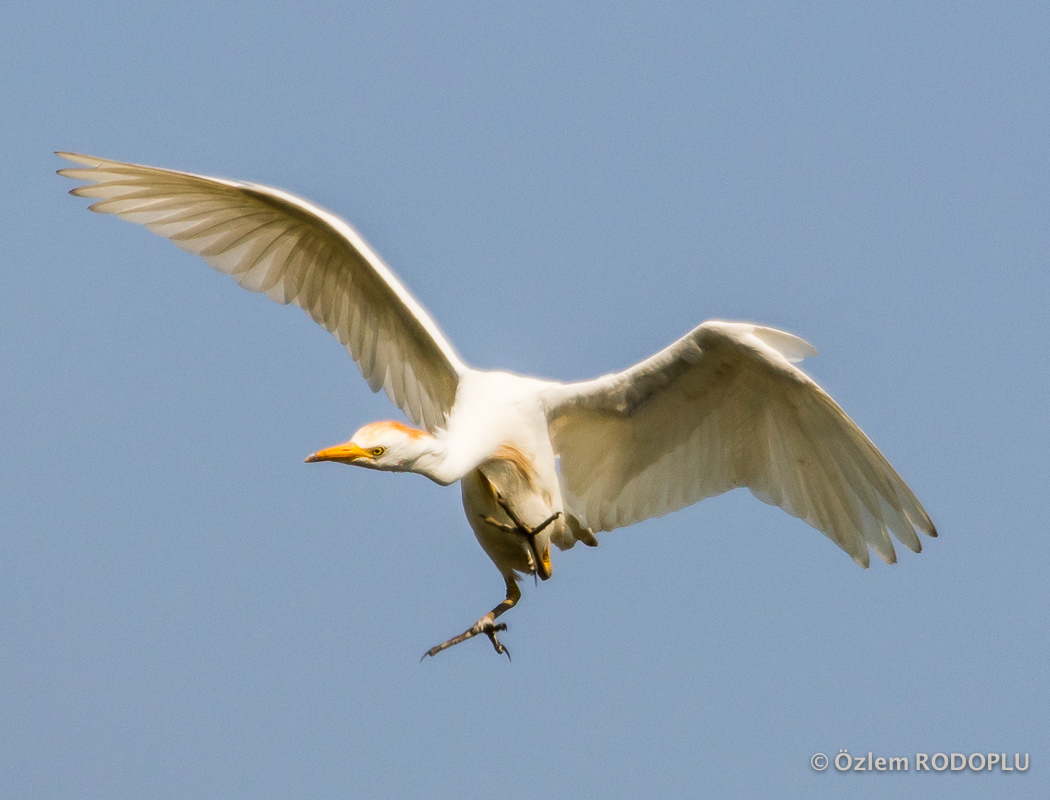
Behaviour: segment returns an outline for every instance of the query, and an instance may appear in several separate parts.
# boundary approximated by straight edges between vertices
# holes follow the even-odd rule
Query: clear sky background
[[[1050,783],[1047,487],[1050,324],[1050,11],[1045,3],[272,3],[15,2],[0,21],[0,276],[0,796],[7,798],[344,798],[1048,797]],[[502,581],[469,532],[457,492],[416,477],[301,463],[312,450],[344,440],[362,423],[398,415],[383,395],[373,396],[340,346],[300,312],[251,294],[159,238],[68,198],[55,148],[260,182],[299,193],[350,220],[430,310],[469,364],[563,379],[583,379],[636,363],[708,317],[758,321],[801,334],[822,352],[805,366],[864,428],[923,500],[942,536],[865,572],[815,530],[741,491],[602,537],[600,547],[555,554],[554,575],[507,616],[511,664],[480,639],[419,664],[423,650],[462,630],[503,596]],[[1028,773],[861,774],[813,771],[811,754],[1031,753]]]

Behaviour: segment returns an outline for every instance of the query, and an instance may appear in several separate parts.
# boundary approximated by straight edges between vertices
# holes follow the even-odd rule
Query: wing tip
[[[57,156],[71,162],[85,166],[92,167],[97,167],[107,162],[102,159],[95,157],[70,151],[57,150],[52,152]]]
[[[930,520],[927,518],[924,525],[914,525],[911,537],[904,537],[898,534],[894,534],[895,538],[910,551],[917,554],[921,554],[923,550],[922,542],[920,538],[914,535],[914,529],[933,538],[938,538],[938,533]],[[895,564],[897,560],[895,549],[891,549],[889,559],[876,549],[876,551],[887,564]]]
[[[884,563],[888,565],[893,565],[897,563],[897,557],[895,549],[891,545],[890,550],[885,553],[876,550],[876,552]]]
[[[904,511],[908,522],[922,533],[933,538],[938,538],[939,534],[932,520],[920,505],[915,513]],[[916,499],[916,505],[919,503]]]

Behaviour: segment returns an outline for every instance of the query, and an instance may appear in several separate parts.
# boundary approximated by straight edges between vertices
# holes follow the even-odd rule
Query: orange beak
[[[305,463],[310,463],[322,461],[336,461],[349,464],[363,458],[371,458],[369,453],[352,442],[347,442],[342,444],[327,448],[311,454],[305,459]]]

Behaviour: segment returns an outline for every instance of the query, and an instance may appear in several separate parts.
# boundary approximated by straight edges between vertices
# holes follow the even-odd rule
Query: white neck
[[[451,461],[444,437],[429,435],[416,440],[419,445],[419,452],[405,464],[404,469],[411,472],[422,475],[441,485],[446,486],[456,482],[462,478],[464,473],[455,466]]]

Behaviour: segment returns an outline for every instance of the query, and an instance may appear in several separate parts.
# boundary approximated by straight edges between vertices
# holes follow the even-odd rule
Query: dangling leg
[[[560,517],[562,512],[555,512],[534,529],[527,526],[520,520],[500,492],[495,492],[495,498],[497,502],[511,520],[514,525],[506,525],[484,515],[479,515],[488,524],[506,532],[521,535],[527,539],[534,561],[536,573],[546,581],[552,574],[549,551],[545,550],[541,556],[536,546],[535,539],[543,530]]]
[[[430,649],[421,657],[421,661],[428,656],[433,656],[450,647],[482,633],[488,636],[498,654],[506,654],[510,660],[509,650],[496,638],[496,632],[508,629],[505,623],[494,624],[495,619],[511,608],[515,606],[521,596],[521,592],[514,578],[510,576],[505,578],[507,591],[505,599],[463,633],[448,640]]]

